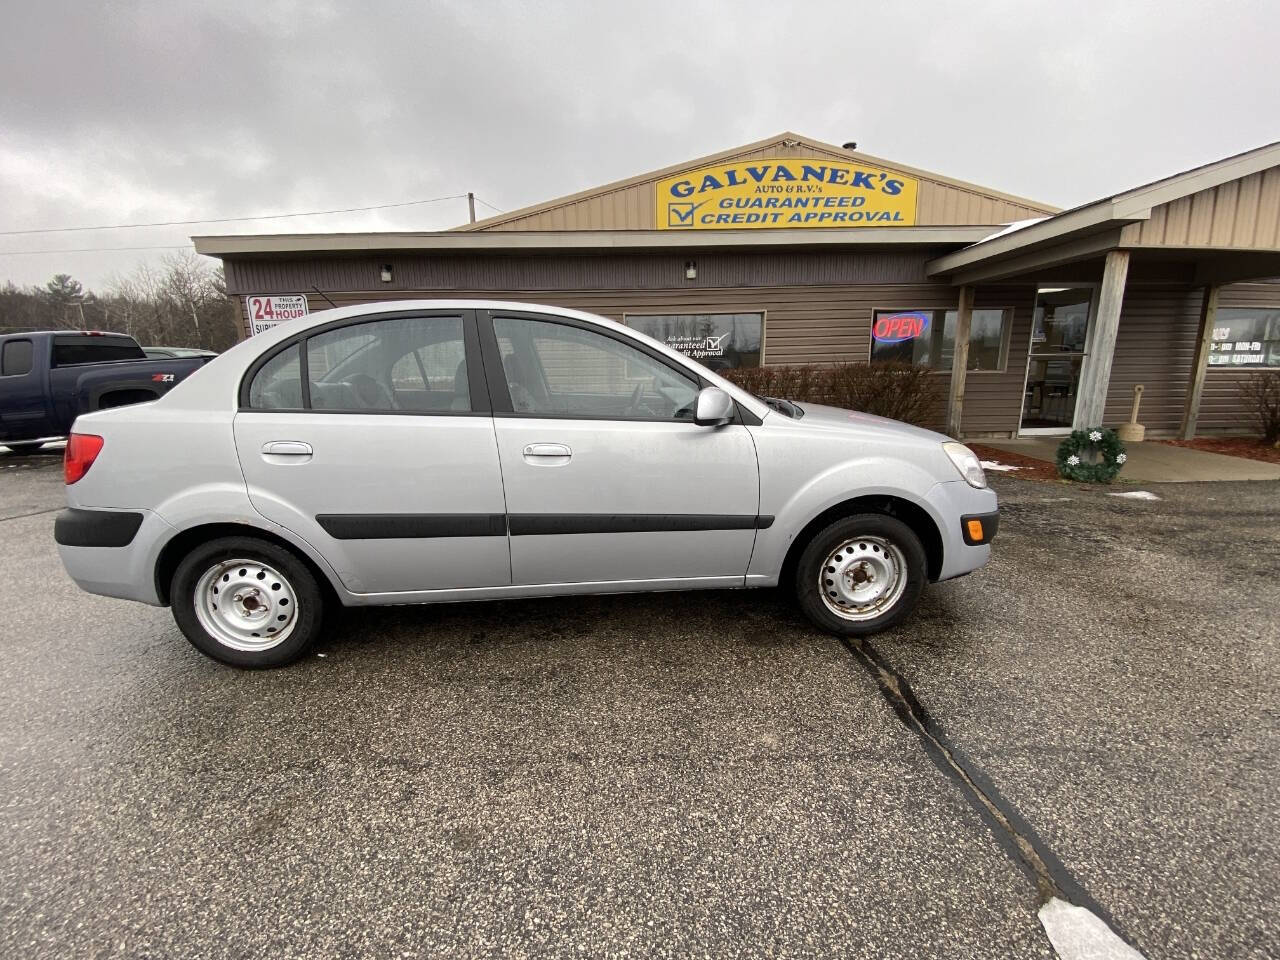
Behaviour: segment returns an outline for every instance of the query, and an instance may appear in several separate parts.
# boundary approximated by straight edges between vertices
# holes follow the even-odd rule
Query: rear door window
[[[61,367],[103,362],[147,359],[142,349],[132,338],[119,337],[80,335],[54,337],[52,363],[53,367]]]
[[[33,363],[33,346],[31,340],[11,340],[4,343],[3,351],[0,355],[0,376],[18,376],[27,374],[31,371]]]
[[[307,364],[312,408],[358,412],[467,412],[471,410],[465,360],[463,321],[460,316],[420,316],[371,321],[318,334],[307,340]]]

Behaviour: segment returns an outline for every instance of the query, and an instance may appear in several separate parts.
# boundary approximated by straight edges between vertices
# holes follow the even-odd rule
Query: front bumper
[[[93,510],[71,508],[60,513],[55,523],[55,542],[64,567],[73,581],[87,592],[156,605],[163,605],[156,589],[154,571],[161,547],[173,533],[173,528],[153,511]]]
[[[943,541],[943,564],[938,580],[946,580],[972,572],[986,564],[990,556],[990,542],[998,525],[998,506],[996,493],[988,488],[978,489],[961,480],[938,483],[930,492],[927,498],[940,528]],[[984,537],[979,543],[971,535],[967,524],[969,519],[981,519]]]

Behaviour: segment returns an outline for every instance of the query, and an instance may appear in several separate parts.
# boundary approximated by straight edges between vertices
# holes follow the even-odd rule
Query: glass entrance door
[[[1069,433],[1074,417],[1081,370],[1085,357],[1090,314],[1094,291],[1092,287],[1042,288],[1038,291],[1034,313],[1020,428],[1020,434]]]

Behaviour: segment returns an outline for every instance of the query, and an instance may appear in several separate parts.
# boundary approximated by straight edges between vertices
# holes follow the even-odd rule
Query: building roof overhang
[[[790,249],[957,248],[972,244],[991,234],[999,225],[979,226],[818,228],[696,231],[616,231],[396,232],[197,236],[192,238],[197,253],[218,258],[269,257],[324,254],[332,255],[369,253],[440,255],[445,254],[537,254],[635,252],[671,252],[768,250],[783,247]]]
[[[1120,247],[1122,227],[1149,219],[1156,207],[1280,165],[1280,142],[1276,142],[1041,219],[1006,229],[968,247],[939,256],[926,264],[926,272],[932,277],[960,284],[1003,279],[1034,270],[1047,269]]]

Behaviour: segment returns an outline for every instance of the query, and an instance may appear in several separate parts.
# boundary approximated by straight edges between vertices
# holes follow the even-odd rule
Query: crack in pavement
[[[64,508],[60,506],[52,508],[30,512],[0,517],[0,522],[38,516],[50,513],[60,512]]]
[[[840,641],[874,679],[878,688],[901,722],[918,737],[931,761],[950,779],[959,785],[965,797],[992,831],[997,841],[1015,863],[1028,874],[1036,889],[1040,908],[1056,899],[1088,909],[1128,944],[1134,942],[1115,921],[1079,884],[1060,861],[982,772],[951,743],[919,702],[907,681],[863,639],[845,636]]]

